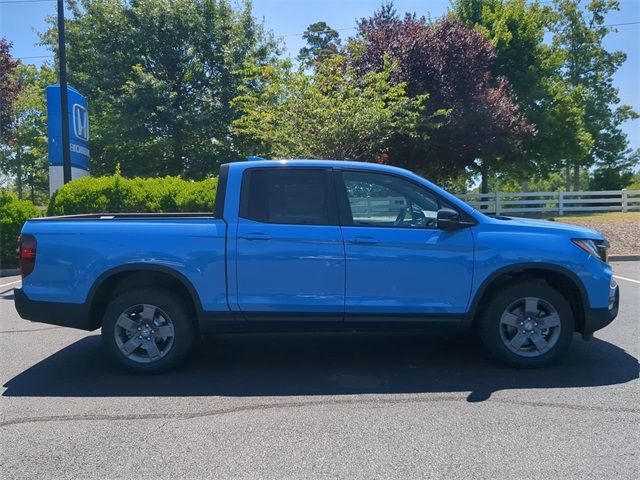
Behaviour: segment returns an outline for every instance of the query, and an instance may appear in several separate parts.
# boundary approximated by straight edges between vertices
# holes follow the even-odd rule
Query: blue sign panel
[[[88,104],[86,98],[73,88],[68,86],[68,102],[71,162],[71,166],[79,169],[88,170],[89,160],[89,125]],[[53,166],[63,166],[62,147],[61,108],[60,91],[60,86],[56,84],[46,87],[48,126],[48,138],[49,164]]]

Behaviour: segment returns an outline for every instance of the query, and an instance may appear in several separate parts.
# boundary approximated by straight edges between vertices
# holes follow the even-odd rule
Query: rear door
[[[248,169],[243,174],[236,245],[236,265],[238,305],[247,320],[342,320],[344,311],[345,269],[344,246],[338,220],[334,182],[331,169],[298,167],[269,167]]]
[[[431,317],[442,319],[459,315],[465,311],[470,296],[473,268],[473,240],[470,228],[444,232],[436,227],[437,209],[450,206],[428,189],[398,175],[358,170],[337,172],[337,186],[346,256],[345,320],[382,320],[388,318],[425,319]]]

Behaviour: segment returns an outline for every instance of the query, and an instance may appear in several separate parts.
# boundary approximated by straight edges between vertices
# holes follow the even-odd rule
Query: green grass
[[[576,214],[567,216],[554,216],[553,218],[558,221],[569,222],[574,222],[578,223],[583,222],[619,222],[623,221],[634,222],[640,222],[640,212],[635,211],[633,212],[617,212],[595,213]]]

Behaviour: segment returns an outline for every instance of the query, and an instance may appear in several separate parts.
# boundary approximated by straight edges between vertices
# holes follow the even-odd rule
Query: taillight
[[[19,247],[20,268],[22,279],[32,272],[35,266],[36,258],[36,248],[37,246],[35,237],[32,235],[26,234],[20,236]]]

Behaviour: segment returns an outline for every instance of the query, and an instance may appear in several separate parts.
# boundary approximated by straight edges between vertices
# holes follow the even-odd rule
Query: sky
[[[311,22],[324,21],[338,31],[343,39],[353,34],[356,20],[370,15],[381,5],[381,0],[253,0],[254,15],[286,45],[288,55],[295,57],[304,44],[302,33]],[[52,58],[51,53],[45,47],[37,45],[39,40],[38,33],[46,29],[45,17],[56,13],[56,0],[0,0],[0,35],[14,43],[13,54],[27,63],[39,64]],[[640,23],[621,26],[605,40],[605,47],[610,50],[621,50],[627,54],[627,61],[616,74],[614,82],[620,93],[621,102],[631,105],[640,114]],[[412,12],[432,18],[436,18],[444,14],[450,6],[450,0],[396,0],[394,4],[399,13]],[[640,22],[640,0],[620,0],[621,10],[608,15],[607,24]],[[640,148],[640,119],[628,122],[624,126],[632,148]]]

